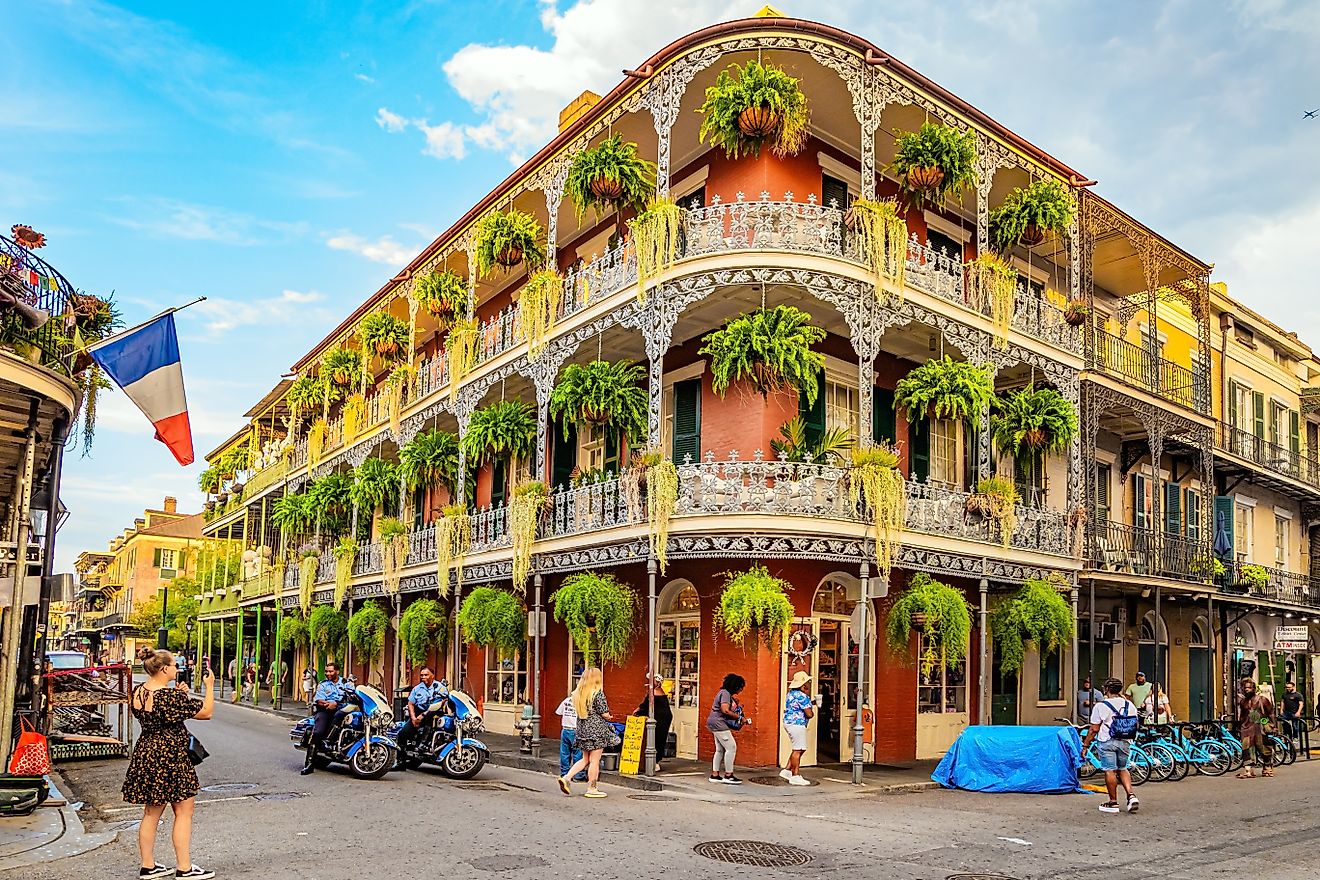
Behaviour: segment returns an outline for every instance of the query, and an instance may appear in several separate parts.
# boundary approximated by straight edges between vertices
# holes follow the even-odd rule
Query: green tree
[[[171,651],[183,650],[187,636],[185,625],[188,620],[197,621],[198,603],[193,597],[198,590],[197,582],[193,578],[180,576],[170,581],[166,588],[136,606],[128,621],[144,638],[155,634],[162,624],[162,593],[167,594],[164,618],[168,632],[167,645]],[[191,643],[195,646],[198,635],[195,625]]]

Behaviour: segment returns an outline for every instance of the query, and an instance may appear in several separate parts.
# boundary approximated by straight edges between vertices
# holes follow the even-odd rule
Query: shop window
[[[569,674],[570,672],[569,687],[570,692],[575,689],[583,673],[587,667],[585,653],[580,650],[571,637],[569,641],[570,661]],[[601,666],[598,652],[593,652],[593,661],[597,666]],[[594,629],[591,633],[594,637]]]
[[[1063,698],[1062,683],[1062,651],[1057,647],[1052,650],[1041,653],[1040,661],[1039,692],[1039,702],[1045,702],[1059,701]]]
[[[919,672],[918,687],[918,713],[967,713],[967,662],[965,658],[955,663],[937,663],[927,675]],[[925,648],[923,635],[918,634],[918,656],[924,654]]]
[[[844,581],[835,577],[831,577],[823,582],[817,590],[813,599],[813,613],[820,614],[832,614],[844,616],[849,616],[853,613],[857,602],[848,596],[847,585]]]
[[[672,696],[677,706],[696,707],[698,703],[700,644],[700,619],[694,618],[689,620],[667,620],[659,622],[659,672],[665,686]]]
[[[486,648],[486,689],[485,698],[486,702],[510,705],[516,704],[527,691],[528,683],[527,650],[510,653],[493,647]]]

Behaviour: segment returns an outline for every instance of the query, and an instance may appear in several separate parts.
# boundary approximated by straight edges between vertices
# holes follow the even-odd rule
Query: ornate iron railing
[[[1241,428],[1219,422],[1219,446],[1223,450],[1283,475],[1320,487],[1320,463],[1297,451],[1280,446]]]
[[[636,253],[630,242],[624,242],[584,264],[570,269],[565,276],[564,289],[559,311],[559,320],[563,319],[636,282],[637,278]]]
[[[1308,574],[1299,573],[1276,567],[1260,565],[1243,561],[1237,561],[1227,565],[1215,580],[1223,591],[1239,595],[1246,595],[1275,601],[1310,604],[1320,604],[1320,583]],[[1259,576],[1263,572],[1265,579],[1264,583],[1260,583]]]
[[[1107,521],[1091,523],[1088,559],[1089,568],[1135,575],[1150,575],[1195,582],[1209,582],[1213,573],[1213,565],[1209,543],[1191,540],[1181,535]]]
[[[69,312],[69,305],[76,292],[62,274],[34,252],[5,236],[0,236],[0,286],[25,305],[48,313],[51,317],[38,330],[29,329],[13,311],[0,316],[0,344],[19,353],[25,353],[33,362],[66,374],[70,371],[66,361],[72,349],[72,344],[65,334],[64,316]]]
[[[1190,408],[1204,409],[1204,404],[1207,399],[1208,377],[1203,368],[1196,372],[1159,356],[1153,355],[1147,349],[1102,330],[1096,330],[1096,348],[1092,366],[1096,369],[1112,374],[1171,402]]]

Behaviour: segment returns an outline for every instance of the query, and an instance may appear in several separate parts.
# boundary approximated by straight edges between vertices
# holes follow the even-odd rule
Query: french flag
[[[179,463],[186,466],[194,461],[194,453],[173,310],[142,325],[89,347],[88,352],[93,359],[155,426],[155,437],[166,445]]]

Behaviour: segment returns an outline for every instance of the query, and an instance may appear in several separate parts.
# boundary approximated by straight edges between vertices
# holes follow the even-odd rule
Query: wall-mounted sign
[[[1275,628],[1273,649],[1277,651],[1298,652],[1306,652],[1309,648],[1309,628],[1304,625],[1291,625],[1287,626],[1279,626]]]

